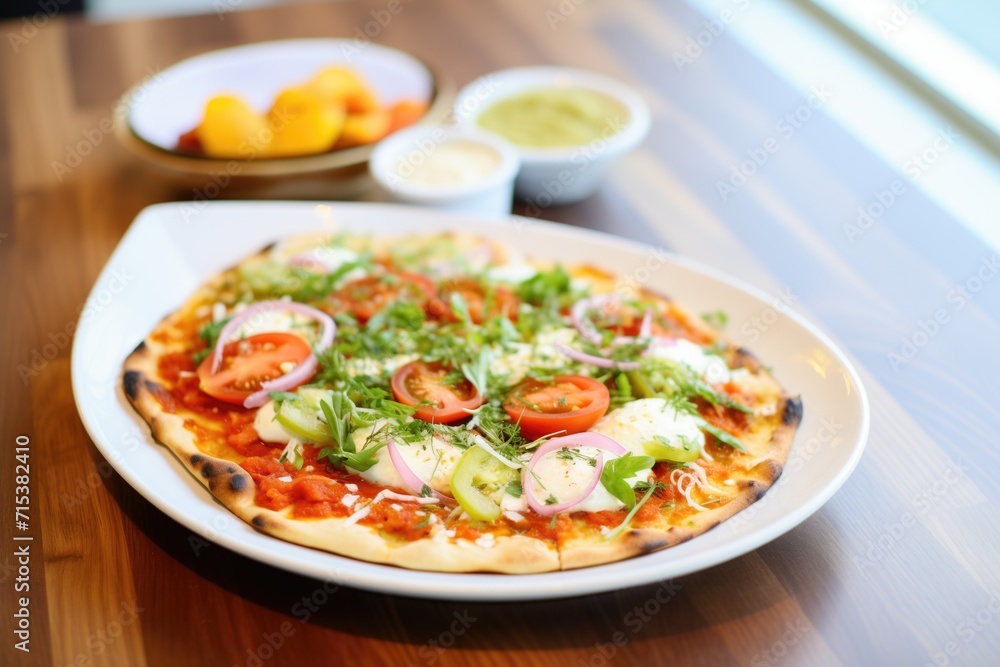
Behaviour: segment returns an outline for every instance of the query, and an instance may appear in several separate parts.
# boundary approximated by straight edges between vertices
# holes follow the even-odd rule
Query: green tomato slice
[[[332,434],[327,424],[321,419],[322,413],[319,402],[330,399],[332,392],[327,390],[311,388],[303,388],[298,390],[298,398],[291,398],[283,400],[276,408],[276,418],[281,425],[304,440],[315,443],[326,443],[332,441]]]
[[[452,494],[466,513],[473,519],[481,521],[494,521],[501,516],[501,501],[507,484],[517,477],[517,472],[499,461],[493,456],[480,447],[474,446],[468,448],[459,460],[450,483]]]
[[[696,461],[700,454],[700,446],[692,440],[687,438],[677,438],[673,443],[662,436],[655,436],[653,440],[645,441],[642,446],[645,453],[653,457],[657,460],[684,463]]]

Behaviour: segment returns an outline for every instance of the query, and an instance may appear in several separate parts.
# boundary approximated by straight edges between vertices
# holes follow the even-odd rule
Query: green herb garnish
[[[634,489],[626,480],[634,476],[640,471],[652,467],[656,461],[650,456],[638,456],[629,452],[622,456],[612,459],[605,464],[600,481],[606,490],[625,504],[628,508],[633,508],[636,502],[636,495]]]

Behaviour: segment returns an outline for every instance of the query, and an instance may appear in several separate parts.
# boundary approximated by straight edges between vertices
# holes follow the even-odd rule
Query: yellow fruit
[[[279,157],[319,153],[331,149],[344,126],[346,113],[342,106],[334,106],[324,103],[318,95],[308,88],[292,88],[281,92],[268,113],[268,124],[273,133],[273,137],[265,153],[269,157]]]
[[[372,91],[354,71],[341,67],[327,67],[319,72],[306,86],[320,97],[324,102],[331,104],[346,105],[348,113],[364,113],[378,109],[379,105]]]
[[[391,115],[389,111],[384,109],[378,109],[367,113],[357,114],[349,114],[346,118],[340,137],[337,143],[337,147],[348,147],[372,143],[379,140],[388,134],[391,128]]]
[[[221,95],[211,98],[206,105],[205,112],[202,122],[196,130],[196,134],[206,155],[213,157],[226,158],[251,156],[266,141],[268,136],[266,119],[247,105],[242,99],[234,96]]]

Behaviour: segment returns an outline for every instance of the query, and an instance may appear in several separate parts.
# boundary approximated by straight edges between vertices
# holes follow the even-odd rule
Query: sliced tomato
[[[650,333],[653,337],[660,336],[683,337],[691,338],[700,344],[712,341],[701,335],[697,330],[681,325],[669,311],[659,307],[641,304],[637,305],[611,302],[602,307],[592,310],[589,315],[596,327],[600,330],[608,329],[618,336],[634,337],[639,335],[643,320],[648,310],[653,310]]]
[[[484,401],[475,387],[463,377],[456,382],[445,381],[450,372],[445,366],[435,363],[428,363],[418,360],[400,367],[393,375],[391,385],[394,397],[397,401],[406,405],[418,407],[414,414],[416,418],[435,423],[447,424],[469,416],[468,410],[478,408]]]
[[[213,355],[209,354],[197,368],[200,389],[217,400],[240,405],[253,393],[260,390],[263,382],[276,378],[287,373],[280,367],[286,363],[299,364],[311,354],[310,345],[298,335],[287,333],[263,333],[228,343],[223,348],[222,362],[217,373],[211,373]]]
[[[645,307],[637,308],[631,304],[618,301],[610,301],[600,306],[589,310],[587,315],[598,330],[609,330],[618,336],[638,336],[646,311]],[[656,318],[654,313],[653,324],[654,334],[656,330]]]
[[[365,322],[383,308],[395,301],[404,300],[411,301],[422,307],[435,296],[435,287],[431,280],[419,274],[404,272],[390,272],[379,275],[373,275],[355,280],[343,286],[329,298],[333,312],[349,312],[360,321]]]
[[[429,302],[427,308],[430,314],[443,321],[459,321],[452,310],[452,295],[456,294],[462,298],[467,305],[470,316],[474,323],[479,324],[491,317],[502,315],[513,321],[517,319],[519,300],[509,289],[499,286],[487,287],[475,279],[464,277],[449,279],[442,283],[438,292],[438,296]]]
[[[520,383],[505,399],[503,406],[510,418],[519,424],[524,437],[531,440],[560,431],[569,434],[586,431],[607,412],[610,401],[609,391],[605,385],[594,379],[582,376],[557,376],[550,383],[528,378]]]

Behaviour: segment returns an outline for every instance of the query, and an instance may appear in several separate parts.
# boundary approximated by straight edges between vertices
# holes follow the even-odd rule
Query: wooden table
[[[939,210],[900,171],[875,159],[864,147],[805,99],[723,34],[679,70],[672,57],[703,29],[704,18],[678,2],[548,3],[430,1],[408,3],[384,28],[372,23],[388,5],[377,0],[105,25],[55,17],[34,31],[8,21],[0,57],[0,247],[3,466],[2,665],[247,665],[270,664],[505,665],[850,665],[1000,665],[1000,554],[997,350],[1000,285],[994,253]],[[564,64],[604,71],[637,86],[654,106],[654,131],[642,149],[628,157],[597,196],[578,205],[541,211],[548,218],[619,233],[695,257],[785,298],[839,341],[861,367],[874,413],[866,458],[842,490],[805,524],[743,558],[679,579],[668,603],[655,602],[659,584],[569,600],[516,604],[434,603],[342,588],[307,616],[292,610],[319,585],[212,546],[193,550],[188,532],[155,509],[116,475],[90,442],[76,414],[70,388],[69,347],[73,325],[95,277],[133,218],[146,204],[190,198],[192,193],[132,159],[105,130],[115,100],[131,83],[186,56],[231,44],[295,36],[351,36],[367,26],[379,42],[412,51],[462,84],[485,72],[519,64]],[[13,649],[18,569],[14,548],[30,543],[30,655]],[[30,437],[30,529],[14,530],[14,450],[19,435]],[[751,179],[723,197],[719,186],[771,136],[779,146]],[[853,238],[848,227],[899,178],[907,188],[886,211]],[[805,115],[789,136],[777,126],[786,113]],[[73,150],[87,153],[70,173],[56,173]],[[33,536],[31,543],[10,541],[13,534]]]

